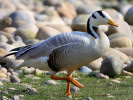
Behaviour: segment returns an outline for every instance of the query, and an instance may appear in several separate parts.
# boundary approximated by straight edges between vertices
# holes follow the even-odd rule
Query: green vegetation
[[[79,78],[79,80],[78,81],[85,86],[84,88],[80,89],[80,91],[76,93],[73,93],[72,91],[73,98],[72,96],[72,100],[86,100],[88,96],[89,97],[93,98],[95,100],[132,100],[133,98],[133,79],[129,78],[125,78],[124,76],[118,76],[120,80],[121,83],[115,83],[111,81],[113,79],[99,79],[90,75],[84,74],[78,71],[76,71],[73,75],[74,78]],[[8,91],[8,94],[4,95],[11,99],[13,95],[24,95],[23,99],[26,100],[66,100],[68,99],[64,94],[66,90],[66,82],[62,81],[56,81],[60,84],[54,85],[48,85],[44,84],[45,81],[50,79],[49,75],[42,74],[38,76],[35,77],[40,77],[40,79],[38,79],[24,78],[23,75],[19,75],[22,80],[22,82],[20,83],[8,83],[4,82],[3,89],[1,86],[0,89],[2,91]],[[27,84],[31,86],[36,89],[39,93],[37,94],[27,94],[29,93],[22,91],[26,89],[26,86]],[[15,91],[7,89],[9,88],[16,88],[16,90]],[[107,97],[107,94],[114,96],[115,97]],[[0,99],[2,98],[3,94],[0,94]],[[61,76],[64,74],[60,74]],[[112,85],[109,85],[110,84]]]

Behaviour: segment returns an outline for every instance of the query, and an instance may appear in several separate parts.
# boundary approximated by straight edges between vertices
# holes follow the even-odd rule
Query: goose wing
[[[83,42],[85,37],[86,39],[87,37],[85,36],[87,36],[85,32],[78,32],[74,31],[76,32],[67,32],[60,34],[59,34],[55,36],[40,42],[36,44],[26,46],[22,47],[16,48],[10,51],[14,51],[14,56],[15,54],[16,59],[24,59],[35,58],[45,56],[49,56],[49,55],[53,50],[62,46],[65,45],[72,43],[79,42]]]

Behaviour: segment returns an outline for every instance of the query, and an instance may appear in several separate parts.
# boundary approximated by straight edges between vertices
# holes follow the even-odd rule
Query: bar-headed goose
[[[109,48],[110,45],[108,37],[106,36],[104,32],[103,32],[97,27],[100,25],[104,25],[109,24],[115,26],[117,26],[117,24],[111,20],[110,16],[105,12],[103,11],[97,11],[92,14],[92,16],[88,19],[87,26],[87,32],[81,32],[77,31],[67,32],[54,36],[36,44],[17,48],[13,49],[11,53],[5,56],[5,57],[11,55],[15,55],[16,59],[24,59],[24,62],[18,67],[26,66],[24,65],[30,66],[41,69],[49,70],[51,73],[51,78],[57,80],[66,80],[67,82],[67,90],[65,94],[68,95],[70,95],[70,83],[71,83],[78,87],[82,87],[84,86],[72,78],[71,74],[75,71],[74,70],[83,66],[86,65],[92,61],[97,59],[102,56],[103,56],[104,52],[105,54]],[[66,70],[68,74],[66,77],[58,77],[54,74],[64,70]]]

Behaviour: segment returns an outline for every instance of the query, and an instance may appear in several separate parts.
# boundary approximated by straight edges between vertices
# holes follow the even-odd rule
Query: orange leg
[[[66,95],[70,95],[71,94],[70,91],[70,84],[72,83],[68,82],[67,83],[67,90],[65,94]]]
[[[77,81],[73,79],[70,75],[65,77],[58,77],[54,75],[49,76],[52,78],[50,79],[59,80],[65,80],[80,88],[85,87]]]

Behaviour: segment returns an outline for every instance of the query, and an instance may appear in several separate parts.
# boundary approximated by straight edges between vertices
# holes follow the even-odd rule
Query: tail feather
[[[18,52],[14,52],[10,53],[4,56],[3,58],[4,58],[11,55],[14,55]]]

